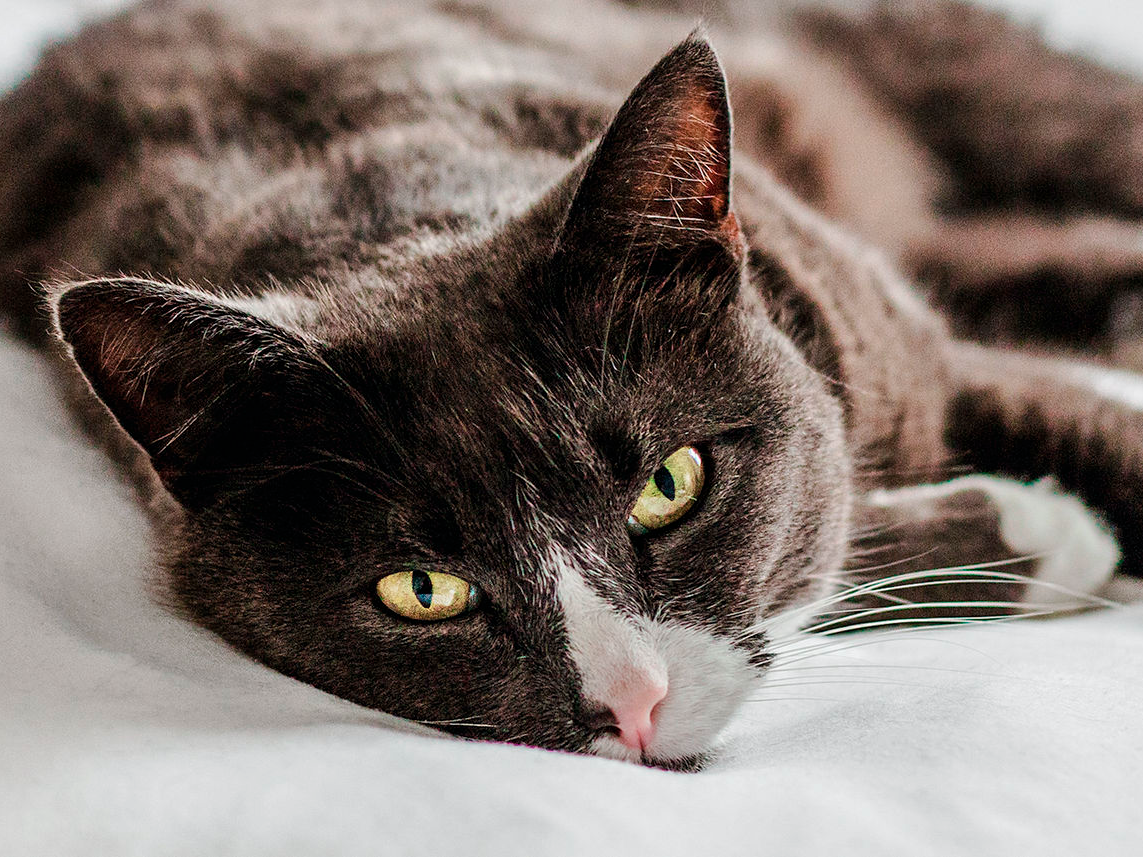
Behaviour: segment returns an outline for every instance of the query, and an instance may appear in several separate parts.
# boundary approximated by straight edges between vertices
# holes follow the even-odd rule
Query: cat
[[[1143,425],[1135,376],[1060,356],[1064,348],[1100,347],[1113,360],[1139,260],[1126,227],[1143,206],[1139,121],[1087,124],[1080,116],[1110,116],[1136,82],[1050,50],[995,15],[954,3],[762,13],[746,4],[528,3],[445,0],[416,9],[359,0],[243,0],[223,8],[188,0],[152,0],[56,44],[0,107],[0,286],[8,328],[52,353],[84,421],[135,477],[155,514],[166,584],[180,610],[250,656],[332,694],[466,737],[512,742],[686,770],[701,765],[740,703],[765,675],[780,635],[848,599],[874,605],[850,617],[981,615],[1062,601],[1096,587],[1117,564],[1138,575]],[[1058,324],[1066,289],[1035,296],[1054,306],[1023,322],[1016,311],[1039,270],[1091,286],[1074,329]],[[1012,100],[1064,75],[1068,97],[1007,127]],[[1033,337],[1059,351],[1047,356],[977,344],[970,335],[1012,344]],[[936,590],[929,568],[967,569]]]

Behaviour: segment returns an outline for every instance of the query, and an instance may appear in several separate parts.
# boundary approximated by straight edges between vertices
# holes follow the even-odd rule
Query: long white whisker
[[[983,673],[973,670],[950,667],[940,667],[924,665],[861,662],[853,663],[805,664],[797,665],[786,663],[773,666],[767,671],[765,685],[769,685],[771,677],[777,674],[784,676],[790,674],[797,674],[808,671],[831,670],[841,671],[841,675],[850,670],[911,670],[945,672],[972,675],[987,675],[1000,678],[1018,677],[1003,673]]]
[[[881,597],[883,593],[932,586],[969,583],[980,584],[1019,583],[1029,587],[1034,586],[1071,597],[1074,601],[1051,605],[1049,612],[1063,612],[1088,607],[1123,608],[1118,603],[1094,594],[1078,591],[1054,582],[1044,581],[1027,575],[996,570],[993,566],[1010,564],[1018,560],[1003,560],[992,563],[909,572],[855,585],[811,602],[791,608],[802,612],[820,616],[843,611],[829,611],[821,609],[863,596]],[[753,624],[739,634],[740,641],[762,632],[786,618],[787,610]],[[1010,602],[1007,606],[1018,608],[1024,617],[1040,615],[1040,609],[1049,606],[1036,602]],[[980,600],[959,602],[928,602],[945,606],[997,606],[998,602]],[[926,602],[915,603],[907,600],[885,595],[885,600],[893,601],[898,609],[923,608]]]
[[[1038,611],[1018,615],[1006,614],[998,614],[975,617],[907,617],[881,620],[825,630],[813,631],[816,635],[825,636],[865,629],[916,624],[952,626],[956,625],[1005,623],[1037,616],[1047,616],[1057,611]]]
[[[836,639],[823,635],[812,637],[808,635],[787,645],[776,653],[772,669],[782,668],[808,659],[820,657],[825,655],[846,656],[849,651],[889,642],[897,642],[901,636],[907,636],[910,643],[923,642],[934,642],[970,651],[995,663],[999,663],[990,655],[968,644],[943,638],[923,636],[928,627],[913,626],[880,632],[874,637],[859,637]]]
[[[800,687],[818,685],[837,685],[850,684],[877,685],[933,688],[933,684],[886,679],[858,678],[847,677],[811,677],[804,679],[794,678],[765,683],[762,688],[773,688]]]
[[[819,633],[822,629],[850,627],[848,623],[865,617],[882,615],[904,611],[916,611],[958,608],[975,608],[1016,609],[1021,611],[1020,615],[1002,614],[1007,618],[1018,618],[1023,616],[1062,612],[1087,606],[1081,602],[1057,604],[1002,600],[953,600],[949,601],[931,601],[846,610],[829,611],[829,615],[841,613],[842,615],[816,623],[803,629],[806,633]],[[958,621],[975,617],[950,615],[946,619]]]

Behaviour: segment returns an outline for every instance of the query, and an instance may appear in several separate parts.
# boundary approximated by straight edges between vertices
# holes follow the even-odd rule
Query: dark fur
[[[744,646],[760,669],[770,657],[763,636],[741,636],[755,618],[803,601],[842,563],[851,521],[876,526],[859,504],[863,489],[937,479],[966,462],[1030,476],[1054,469],[1128,532],[1138,520],[1139,488],[1109,489],[1143,449],[1138,417],[1115,413],[1125,432],[1080,434],[1103,445],[1090,459],[1071,418],[1095,407],[1078,387],[1049,408],[1040,395],[1052,382],[1005,372],[1003,355],[958,344],[881,255],[824,220],[773,178],[768,166],[807,199],[926,271],[940,265],[950,198],[975,211],[999,201],[1071,211],[1078,203],[1117,216],[1133,209],[1119,148],[1109,147],[1103,169],[1074,185],[1052,180],[1055,160],[994,173],[978,188],[975,160],[997,154],[975,141],[949,142],[955,123],[916,107],[921,95],[884,77],[884,51],[924,52],[917,41],[984,38],[975,18],[950,28],[946,12],[806,17],[787,37],[812,75],[766,76],[742,33],[726,37],[725,62],[737,100],[733,201],[729,112],[721,67],[701,37],[681,43],[624,102],[623,95],[688,18],[603,3],[531,17],[518,9],[451,3],[423,12],[328,2],[290,4],[294,30],[279,27],[282,4],[250,1],[213,13],[188,2],[156,2],[88,30],[48,53],[37,71],[0,106],[0,284],[14,327],[42,340],[46,312],[26,283],[84,275],[86,282],[57,284],[58,330],[75,362],[160,478],[167,567],[177,600],[199,621],[269,665],[354,701],[472,735],[579,751],[601,728],[579,692],[551,582],[536,575],[550,540],[581,547],[597,592],[627,614],[673,618]],[[388,614],[371,593],[378,577],[411,562],[455,571],[485,589],[487,608],[448,622],[420,626]],[[673,449],[699,445],[712,471],[696,514],[651,539],[632,540],[622,522],[652,469]],[[847,129],[813,126],[814,107],[841,97],[869,140],[915,170],[863,197],[835,167],[853,155]],[[953,544],[943,512],[935,529],[919,514],[910,542]],[[1002,27],[1050,68],[1073,66]],[[989,79],[963,81],[969,101],[991,91]],[[924,216],[910,223],[893,214],[899,197]],[[829,53],[842,47],[859,72],[847,74]],[[1031,437],[1020,420],[1030,412],[1043,418]]]

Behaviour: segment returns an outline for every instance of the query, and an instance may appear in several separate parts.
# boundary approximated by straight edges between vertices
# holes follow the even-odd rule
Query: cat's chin
[[[588,754],[665,770],[681,772],[695,772],[702,768],[712,753],[709,749],[669,756],[658,756],[653,751],[641,752],[630,747],[612,735],[602,735],[595,739],[587,750]]]

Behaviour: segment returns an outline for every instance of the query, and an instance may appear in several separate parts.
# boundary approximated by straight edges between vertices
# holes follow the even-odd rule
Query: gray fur
[[[866,23],[833,13],[787,25],[712,31],[722,65],[703,34],[689,36],[632,85],[693,23],[687,13],[597,0],[528,11],[525,4],[438,3],[415,13],[395,3],[246,1],[216,9],[188,0],[147,3],[52,49],[30,78],[0,104],[0,292],[13,328],[43,342],[47,304],[28,281],[47,282],[65,369],[89,420],[150,485],[171,589],[182,609],[254,658],[345,698],[467,735],[584,752],[608,725],[581,692],[554,581],[540,571],[553,551],[572,552],[595,593],[621,616],[696,630],[739,652],[760,676],[773,654],[759,624],[828,592],[835,575],[869,548],[910,556],[938,544],[949,563],[1007,557],[991,505],[974,497],[960,526],[944,505],[893,524],[909,534],[903,545],[884,540],[885,512],[863,505],[864,491],[943,478],[964,462],[1003,470],[982,430],[1013,444],[1016,476],[1054,471],[1125,529],[1137,522],[1140,489],[1106,487],[1139,460],[1141,420],[1121,407],[1114,438],[1084,424],[1083,443],[1103,443],[1101,458],[1084,459],[1072,416],[1108,406],[1072,385],[1058,408],[1041,403],[1058,367],[1008,375],[1003,353],[960,344],[892,262],[931,257],[949,223],[942,203],[962,180],[928,130],[913,131],[900,92],[883,98],[868,60],[848,72],[830,39],[858,39]],[[375,600],[377,578],[411,564],[461,575],[486,593],[481,610],[430,626],[399,619]],[[634,540],[623,521],[650,474],[669,453],[696,445],[711,471],[701,501],[682,523]],[[874,181],[849,168],[865,144],[899,170]],[[693,764],[706,747],[643,762],[678,767]],[[1019,413],[1039,415],[1043,430],[1023,431]],[[1052,204],[1069,211],[1075,200],[1061,189]],[[958,537],[965,520],[980,531],[975,541]],[[91,410],[93,390],[114,418]]]

